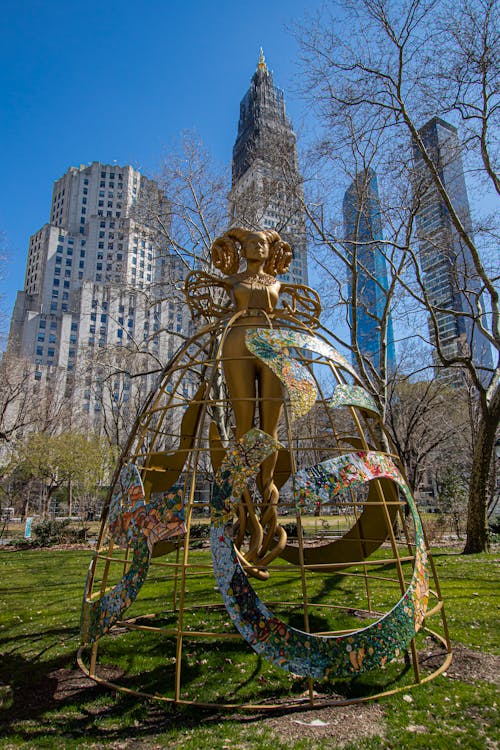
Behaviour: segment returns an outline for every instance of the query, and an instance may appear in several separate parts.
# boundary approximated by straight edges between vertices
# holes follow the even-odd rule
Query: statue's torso
[[[273,312],[277,305],[279,296],[280,282],[266,274],[261,277],[235,277],[230,286],[230,292],[232,300],[236,310],[248,310],[258,315],[258,310],[267,313]]]

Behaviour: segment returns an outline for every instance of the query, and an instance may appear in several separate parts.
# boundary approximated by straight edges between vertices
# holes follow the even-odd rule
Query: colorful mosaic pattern
[[[258,597],[237,558],[226,513],[219,515],[218,510],[222,505],[227,509],[232,508],[237,499],[231,496],[231,479],[239,481],[234,472],[224,471],[224,482],[214,494],[214,510],[211,531],[211,543],[214,571],[227,610],[237,629],[255,650],[272,663],[294,673],[315,678],[346,676],[383,666],[403,651],[421,626],[426,611],[428,596],[428,577],[426,553],[421,524],[412,496],[397,469],[389,458],[380,454],[360,452],[343,458],[338,464],[326,462],[301,473],[301,492],[307,496],[323,497],[326,491],[337,491],[353,482],[363,483],[377,477],[387,477],[396,481],[406,496],[415,525],[416,547],[414,572],[408,589],[394,608],[377,622],[349,634],[332,637],[312,635],[290,627],[274,615]],[[237,448],[233,463],[234,468],[240,463],[245,477],[258,470],[257,455],[252,463],[246,461],[244,451]],[[245,444],[245,435],[240,444]]]
[[[249,329],[246,333],[246,345],[250,352],[263,361],[286,386],[290,397],[291,414],[294,419],[304,415],[312,408],[317,396],[317,389],[311,372],[302,364],[291,358],[286,350],[288,347],[303,348],[326,357],[334,364],[346,370],[355,376],[354,370],[345,358],[331,346],[322,340],[304,333],[285,329],[260,329]]]
[[[314,510],[317,502],[325,503],[341,491],[352,485],[365,483],[377,478],[390,478],[401,487],[406,486],[400,473],[391,458],[384,454],[372,451],[360,451],[329,459],[312,467],[300,470],[295,475],[295,497],[297,509],[301,511]]]
[[[254,427],[226,453],[222,464],[215,478],[216,482],[211,507],[211,515],[212,523],[219,525],[232,521],[238,500],[246,486],[248,480],[256,474],[261,463],[270,455],[281,448],[281,444],[266,433]]]
[[[360,386],[344,384],[339,384],[335,389],[331,400],[329,404],[330,408],[335,409],[344,406],[353,406],[361,408],[379,416],[380,412],[373,398],[365,389]]]
[[[136,598],[146,578],[150,563],[153,547],[156,542],[176,537],[185,533],[183,498],[181,492],[161,493],[152,494],[150,502],[145,502],[144,490],[139,472],[135,465],[129,464],[123,467],[114,489],[109,509],[108,524],[110,535],[117,544],[123,547],[130,545],[131,553],[128,570],[117,584],[97,599],[84,598],[81,630],[83,642],[92,643],[109,630]]]

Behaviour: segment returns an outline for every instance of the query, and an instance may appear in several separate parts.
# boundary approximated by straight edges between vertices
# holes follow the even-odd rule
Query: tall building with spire
[[[371,169],[367,169],[357,174],[344,196],[343,207],[345,248],[353,267],[352,277],[348,280],[350,304],[349,313],[351,328],[352,344],[358,348],[362,356],[370,360],[376,371],[380,370],[381,340],[381,331],[385,322],[386,340],[385,358],[387,370],[396,370],[396,359],[392,319],[389,313],[386,318],[385,308],[388,288],[386,259],[381,246],[383,235],[377,179],[376,173]],[[352,303],[353,297],[356,301],[355,317]],[[355,331],[353,325],[354,317],[356,321]]]
[[[481,315],[487,314],[481,296],[482,282],[475,269],[471,251],[462,240],[453,224],[446,205],[429,173],[417,144],[413,142],[413,154],[415,174],[415,185],[419,192],[419,209],[417,215],[417,228],[420,262],[422,268],[424,284],[431,303],[436,307],[435,314],[441,348],[446,356],[460,355],[465,351],[470,352],[483,381],[488,384],[493,370],[491,345],[478,324]],[[418,131],[426,149],[436,167],[451,202],[467,233],[472,236],[472,224],[460,145],[456,128],[440,118],[434,117]],[[463,370],[459,368],[443,368],[435,351],[436,376],[455,387],[463,386]],[[436,344],[435,326],[429,323],[431,343]]]
[[[286,113],[283,91],[274,86],[272,73],[268,68],[261,48],[256,71],[251,80],[249,89],[241,101],[237,135],[233,150],[232,169],[232,187],[229,198],[230,221],[233,226],[237,225],[257,229],[275,229],[292,247],[295,256],[288,273],[284,278],[293,283],[308,284],[308,275],[305,221],[300,199],[302,194],[302,180],[299,169],[295,134]]]

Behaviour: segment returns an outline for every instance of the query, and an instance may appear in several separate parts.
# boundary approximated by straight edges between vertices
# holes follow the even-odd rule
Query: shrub
[[[70,520],[66,519],[59,520],[53,519],[43,519],[41,522],[34,525],[32,533],[34,542],[37,546],[46,547],[61,543],[68,540]]]

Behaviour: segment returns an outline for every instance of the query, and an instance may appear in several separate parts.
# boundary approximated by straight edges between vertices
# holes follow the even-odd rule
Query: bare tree
[[[466,461],[464,457],[469,453],[470,425],[468,417],[466,400],[447,386],[436,380],[410,382],[407,378],[391,384],[390,404],[386,422],[399,455],[403,463],[408,480],[414,491],[418,491],[426,475],[439,476],[452,462],[461,463],[466,470]]]
[[[174,146],[161,165],[157,181],[166,199],[167,211],[160,213],[157,206],[151,203],[146,196],[139,201],[135,209],[135,215],[144,224],[150,227],[156,236],[158,245],[163,245],[168,255],[177,258],[184,269],[184,277],[193,267],[202,268],[210,264],[210,249],[214,241],[227,227],[228,218],[227,199],[229,188],[229,177],[227,171],[219,167],[194,132],[184,132],[179,143]]]
[[[435,361],[444,368],[460,368],[476,391],[481,412],[470,478],[466,552],[481,552],[488,544],[486,513],[492,453],[500,416],[500,346],[498,280],[498,253],[487,255],[498,235],[490,215],[473,228],[443,178],[443,169],[422,133],[422,125],[430,116],[446,117],[461,125],[461,147],[471,168],[470,181],[499,192],[496,164],[495,122],[498,114],[498,14],[495,0],[413,0],[403,3],[392,0],[346,0],[330,4],[331,13],[313,19],[300,34],[308,96],[327,129],[316,153],[329,159],[330,168],[341,167],[348,157],[351,167],[368,156],[392,186],[386,195],[386,226],[391,227],[391,251],[386,253],[394,299],[404,290],[417,309],[425,310],[430,320],[430,342],[435,350]],[[417,239],[415,219],[419,217],[431,190],[437,195],[451,226],[449,233],[425,238],[434,244],[434,251],[445,254],[458,291],[467,302],[460,308],[432,293],[421,264],[422,237]],[[469,340],[452,350],[447,346],[440,323],[445,315],[461,320],[462,327],[482,335],[495,351],[496,363],[491,369],[479,367]],[[449,252],[450,232],[457,238],[459,252]],[[314,228],[324,234],[320,218],[311,211]],[[338,245],[332,241],[330,245],[340,257]]]

